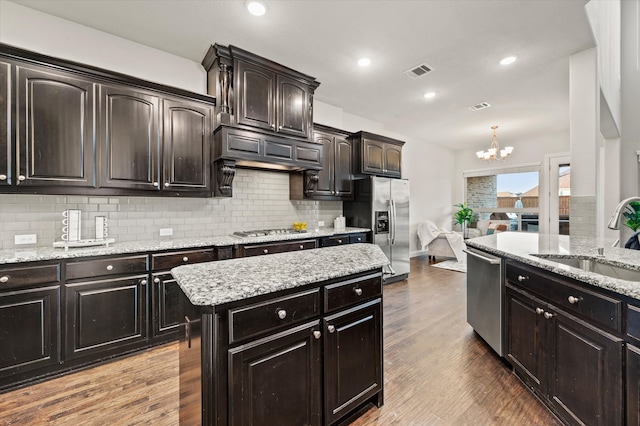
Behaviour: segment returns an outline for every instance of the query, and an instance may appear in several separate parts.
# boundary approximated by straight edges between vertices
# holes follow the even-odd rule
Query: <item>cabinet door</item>
[[[69,73],[35,66],[23,66],[19,64],[16,66],[17,82],[17,109],[16,113],[17,131],[17,184],[21,186],[66,186],[95,187],[94,164],[94,84]]]
[[[242,61],[238,61],[235,72],[236,74],[235,89],[236,93],[235,97],[236,103],[234,112],[238,124],[244,124],[250,126],[275,130],[275,74],[261,67],[250,64]]]
[[[66,357],[71,358],[76,358],[88,355],[93,355],[99,357],[104,354],[109,354],[110,349],[116,350],[142,342],[146,339],[147,333],[146,327],[147,309],[147,275],[138,275],[98,281],[74,283],[65,285],[66,301]]]
[[[370,173],[379,175],[384,173],[384,143],[366,139],[364,139],[362,143],[363,157],[362,171],[366,173]]]
[[[323,146],[322,169],[318,173],[318,181],[316,189],[313,194],[313,196],[333,196],[334,186],[334,144],[333,137],[324,133],[318,132],[314,132],[314,141]]]
[[[164,162],[163,173],[163,189],[167,190],[188,191],[205,191],[209,189],[210,175],[210,145],[212,113],[213,108],[207,105],[186,101],[164,99],[163,104],[164,125],[163,136]]]
[[[159,170],[160,142],[158,128],[158,97],[126,87],[120,87],[100,86],[100,113],[99,128],[102,163],[105,168],[102,172],[101,187],[149,190],[159,190]]]
[[[308,86],[286,76],[277,75],[277,131],[306,138],[310,137],[310,130],[311,126],[310,117],[310,95]]]
[[[152,293],[152,307],[153,337],[165,336],[179,337],[180,329],[180,325],[184,323],[185,316],[195,318],[195,307],[188,302],[188,300],[173,277],[169,272],[162,274],[154,274],[153,278]]]
[[[390,144],[386,144],[384,151],[384,171],[385,175],[395,177],[401,177],[401,148],[397,146]]]
[[[334,178],[335,194],[343,198],[350,199],[353,195],[352,163],[353,153],[352,145],[348,140],[336,137],[335,142],[335,167]]]
[[[506,294],[506,326],[507,340],[506,357],[519,375],[529,386],[546,394],[547,388],[546,366],[547,360],[546,353],[547,349],[545,344],[547,336],[546,327],[543,314],[545,311],[546,305],[531,297],[515,292],[508,288]]]
[[[561,417],[570,423],[608,426],[621,425],[623,421],[622,390],[623,386],[622,371],[623,340],[609,334],[561,311],[556,310],[557,315],[549,320],[554,324],[551,338],[553,357],[550,366],[550,382],[549,399]]]
[[[250,426],[295,425],[319,425],[321,421],[321,401],[322,395],[320,349],[320,334],[318,320],[257,341],[229,350],[229,424]]]
[[[12,177],[10,172],[11,168],[12,147],[11,128],[12,127],[10,121],[12,116],[11,111],[11,64],[4,62],[0,62],[0,187],[10,185],[12,181]]]
[[[57,364],[60,359],[60,285],[54,285],[46,287],[23,289],[0,293],[0,379],[0,385],[5,382],[4,378],[8,378],[14,373],[31,370]]]
[[[631,345],[627,345],[626,354],[626,377],[627,381],[626,386],[626,407],[627,425],[640,425],[640,349]]]
[[[324,376],[325,398],[325,423],[330,424],[382,390],[381,299],[376,299],[372,301],[324,318]]]

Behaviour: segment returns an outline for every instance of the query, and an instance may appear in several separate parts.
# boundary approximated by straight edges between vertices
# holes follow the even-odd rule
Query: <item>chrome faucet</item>
[[[631,197],[623,200],[618,204],[607,225],[608,228],[611,229],[616,230],[620,228],[621,217],[623,216],[624,207],[628,204],[635,201],[640,201],[640,197]]]

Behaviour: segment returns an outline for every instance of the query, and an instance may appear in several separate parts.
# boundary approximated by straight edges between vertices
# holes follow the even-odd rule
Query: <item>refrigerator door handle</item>
[[[391,245],[395,244],[396,232],[396,225],[397,215],[395,201],[392,199],[390,200],[392,213],[391,214],[391,222],[392,220],[391,227],[392,231],[391,238]]]

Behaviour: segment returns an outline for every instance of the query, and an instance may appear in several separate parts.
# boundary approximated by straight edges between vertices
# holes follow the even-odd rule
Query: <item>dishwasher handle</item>
[[[465,249],[463,249],[464,252],[474,257],[479,259],[484,262],[494,265],[500,264],[501,262],[501,258],[496,258],[483,256],[476,252]]]

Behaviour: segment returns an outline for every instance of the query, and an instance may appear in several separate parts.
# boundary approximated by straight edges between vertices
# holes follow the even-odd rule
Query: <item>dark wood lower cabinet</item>
[[[628,344],[626,350],[626,425],[640,425],[640,348]]]
[[[111,350],[120,351],[145,341],[147,334],[147,285],[148,275],[141,275],[121,277],[95,281],[65,284],[67,311],[65,333],[66,358],[76,358],[86,356],[103,356]]]
[[[12,375],[57,364],[60,360],[60,284],[35,288],[18,289],[0,294],[0,386],[12,381]]]
[[[188,300],[171,274],[168,272],[153,275],[152,294],[152,317],[153,337],[167,336],[171,338],[177,339],[181,331],[180,325],[184,324],[184,319],[185,315],[193,318],[196,310],[188,303]]]
[[[333,423],[373,396],[378,394],[378,406],[382,405],[382,397],[380,393],[382,389],[381,298],[369,302],[324,318],[324,355],[325,425]]]
[[[229,393],[230,403],[229,424],[250,426],[293,425],[321,425],[321,371],[319,322],[315,321],[257,341],[229,350],[229,369],[231,376],[229,383]]]

